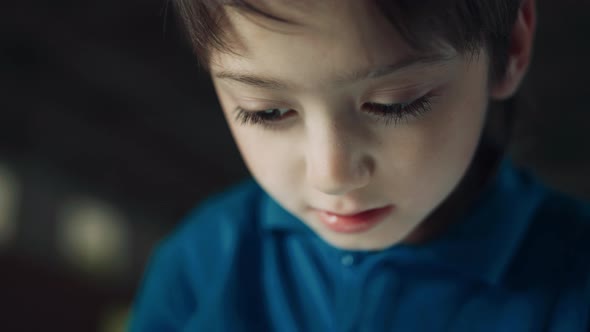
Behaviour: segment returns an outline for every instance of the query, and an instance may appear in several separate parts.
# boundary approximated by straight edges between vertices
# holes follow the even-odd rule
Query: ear
[[[502,78],[491,87],[490,96],[495,99],[504,99],[508,98],[514,94],[518,88],[528,68],[530,62],[536,25],[536,15],[535,0],[522,0],[517,16],[517,19],[513,27],[510,38],[510,42],[508,52],[508,59],[506,69]]]

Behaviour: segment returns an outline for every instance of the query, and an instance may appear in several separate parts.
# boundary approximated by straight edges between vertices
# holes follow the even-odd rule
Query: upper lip
[[[329,210],[317,209],[316,210],[329,213],[335,215],[346,217],[352,216],[367,212],[373,210],[385,208],[390,207],[390,205],[384,205],[386,206],[382,206],[378,207],[355,211],[342,213],[338,212],[333,212]]]

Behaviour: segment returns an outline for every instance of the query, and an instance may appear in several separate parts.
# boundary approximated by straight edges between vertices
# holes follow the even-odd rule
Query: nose
[[[363,144],[361,144],[360,139],[353,134],[353,130],[347,129],[333,124],[319,129],[314,134],[308,136],[307,158],[306,163],[308,180],[312,187],[319,191],[331,195],[342,195],[363,187],[369,184],[373,171],[373,161]]]

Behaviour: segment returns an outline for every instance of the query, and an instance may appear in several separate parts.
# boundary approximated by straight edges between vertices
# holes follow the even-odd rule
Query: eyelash
[[[369,102],[363,105],[369,112],[380,116],[387,126],[393,122],[396,125],[405,120],[406,121],[414,118],[418,118],[431,110],[432,106],[431,102],[433,95],[428,94],[408,103],[382,104]],[[236,111],[236,120],[242,124],[261,125],[266,128],[273,129],[282,121],[283,117],[276,119],[272,119],[274,115],[266,113],[269,110],[277,110],[279,108],[256,111],[252,111],[239,108]]]
[[[373,113],[382,117],[385,122],[385,125],[390,125],[392,122],[396,125],[403,121],[407,121],[414,118],[418,118],[432,110],[432,94],[428,94],[409,103],[387,104],[371,103],[367,103],[363,106],[368,108],[370,113]]]

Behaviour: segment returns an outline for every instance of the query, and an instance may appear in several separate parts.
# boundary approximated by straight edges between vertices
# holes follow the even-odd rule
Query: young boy
[[[253,177],[203,202],[154,252],[133,309],[131,331],[588,331],[590,324],[590,207],[544,186],[526,172],[519,169],[483,135],[490,100],[506,100],[515,94],[529,64],[535,27],[535,0],[373,1],[341,0],[311,1],[257,0],[176,0],[201,64],[209,71],[229,127]]]

